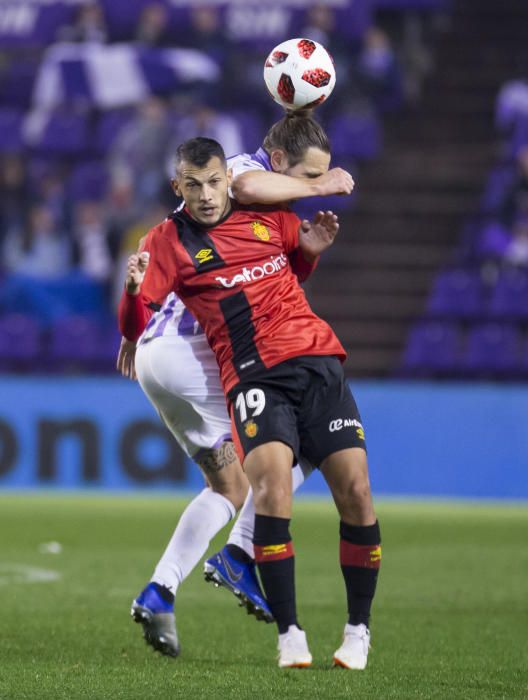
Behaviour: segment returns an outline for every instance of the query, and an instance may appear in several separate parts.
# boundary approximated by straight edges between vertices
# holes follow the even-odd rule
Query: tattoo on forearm
[[[225,441],[219,448],[209,450],[200,457],[198,463],[205,473],[212,473],[220,471],[227,465],[233,462],[237,459],[236,451],[233,442],[229,441]]]

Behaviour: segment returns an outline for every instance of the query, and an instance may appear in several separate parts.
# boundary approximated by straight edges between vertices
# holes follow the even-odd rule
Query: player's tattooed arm
[[[218,472],[228,465],[237,460],[237,454],[233,442],[225,440],[219,448],[209,450],[203,454],[197,462],[204,472],[205,474]]]
[[[135,368],[135,363],[136,343],[127,339],[122,336],[120,347],[118,353],[116,368],[123,376],[133,380],[137,379]]]
[[[319,211],[311,222],[307,220],[303,220],[299,229],[299,247],[307,261],[312,262],[333,243],[339,229],[338,217],[331,211],[323,212]]]

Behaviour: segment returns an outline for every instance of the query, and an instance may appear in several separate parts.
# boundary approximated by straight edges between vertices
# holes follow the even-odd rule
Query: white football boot
[[[365,624],[354,625],[346,624],[344,632],[344,637],[343,642],[339,649],[335,652],[333,659],[334,666],[339,666],[349,669],[362,670],[366,668],[370,643],[370,633]]]
[[[294,625],[290,625],[287,632],[279,635],[278,645],[279,655],[279,668],[303,668],[311,666],[312,660],[312,656],[308,648],[305,632]]]

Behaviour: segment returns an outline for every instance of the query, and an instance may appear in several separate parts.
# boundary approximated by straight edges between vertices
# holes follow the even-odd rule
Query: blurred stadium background
[[[71,490],[151,493],[176,495],[201,486],[199,472],[178,451],[137,386],[117,376],[114,369],[118,341],[115,314],[126,259],[144,232],[175,206],[167,183],[173,149],[181,140],[199,134],[218,138],[228,154],[256,150],[267,128],[282,115],[263,87],[262,64],[271,47],[288,37],[305,36],[323,43],[335,57],[338,85],[329,101],[316,110],[333,143],[333,163],[351,170],[357,182],[353,197],[325,202],[340,214],[342,226],[338,241],[324,258],[307,291],[315,309],[331,323],[349,351],[346,369],[366,423],[374,495],[421,498],[505,499],[504,507],[485,516],[512,543],[507,524],[517,533],[527,517],[523,505],[505,522],[510,501],[528,499],[528,4],[522,0],[253,0],[56,0],[0,0],[0,503],[1,534],[22,533],[34,512],[34,536],[43,540],[66,538],[69,525],[51,526],[57,493],[49,506],[14,492],[63,490],[65,504]],[[369,695],[362,685],[363,697],[527,697],[518,689],[486,691],[476,685],[461,695],[440,685],[435,693]],[[167,518],[151,551],[144,541],[135,585],[120,584],[125,604],[148,572],[173,520],[164,504]],[[93,518],[121,507],[133,523],[134,507],[95,499]],[[327,494],[316,475],[302,487],[305,494]],[[0,585],[14,580],[12,565],[0,563]],[[6,545],[7,561],[36,564]],[[519,572],[527,563],[519,544],[511,553]],[[30,535],[22,536],[21,552],[37,552]],[[427,522],[428,508],[416,511],[416,526]],[[421,544],[438,552],[437,534]],[[468,531],[464,518],[448,537]],[[301,214],[323,204],[305,201]],[[401,531],[404,540],[414,528],[409,522]],[[485,561],[494,554],[478,547]],[[85,697],[109,697],[102,690]],[[12,630],[21,623],[13,612]],[[52,698],[54,680],[46,678]]]
[[[333,96],[316,111],[331,136],[335,163],[351,170],[358,182],[354,196],[324,202],[339,212],[343,222],[338,244],[328,253],[307,290],[316,310],[331,322],[349,351],[346,370],[353,383],[367,424],[375,489],[378,493],[527,498],[528,437],[524,422],[528,404],[528,49],[526,38],[528,6],[514,0],[328,0],[286,0],[276,3],[176,0],[67,0],[2,0],[0,7],[0,395],[0,487],[195,488],[200,478],[179,456],[137,388],[116,377],[114,367],[117,344],[115,309],[123,280],[123,263],[145,231],[175,206],[168,182],[174,145],[199,133],[220,139],[227,153],[256,150],[269,125],[282,115],[263,87],[262,64],[271,47],[289,36],[304,35],[324,43],[335,57],[339,82]],[[305,214],[323,202],[304,202],[300,211]],[[306,489],[322,488],[315,479]]]

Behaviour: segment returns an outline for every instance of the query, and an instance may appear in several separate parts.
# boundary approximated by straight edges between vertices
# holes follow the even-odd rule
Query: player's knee
[[[351,507],[360,507],[371,502],[371,493],[369,480],[367,475],[360,474],[346,483],[342,485],[339,495],[337,499],[339,504],[344,508]]]
[[[266,482],[262,482],[253,487],[253,496],[256,509],[260,512],[265,514],[272,515],[282,512],[288,507],[291,502],[291,490],[287,484],[273,484]]]

